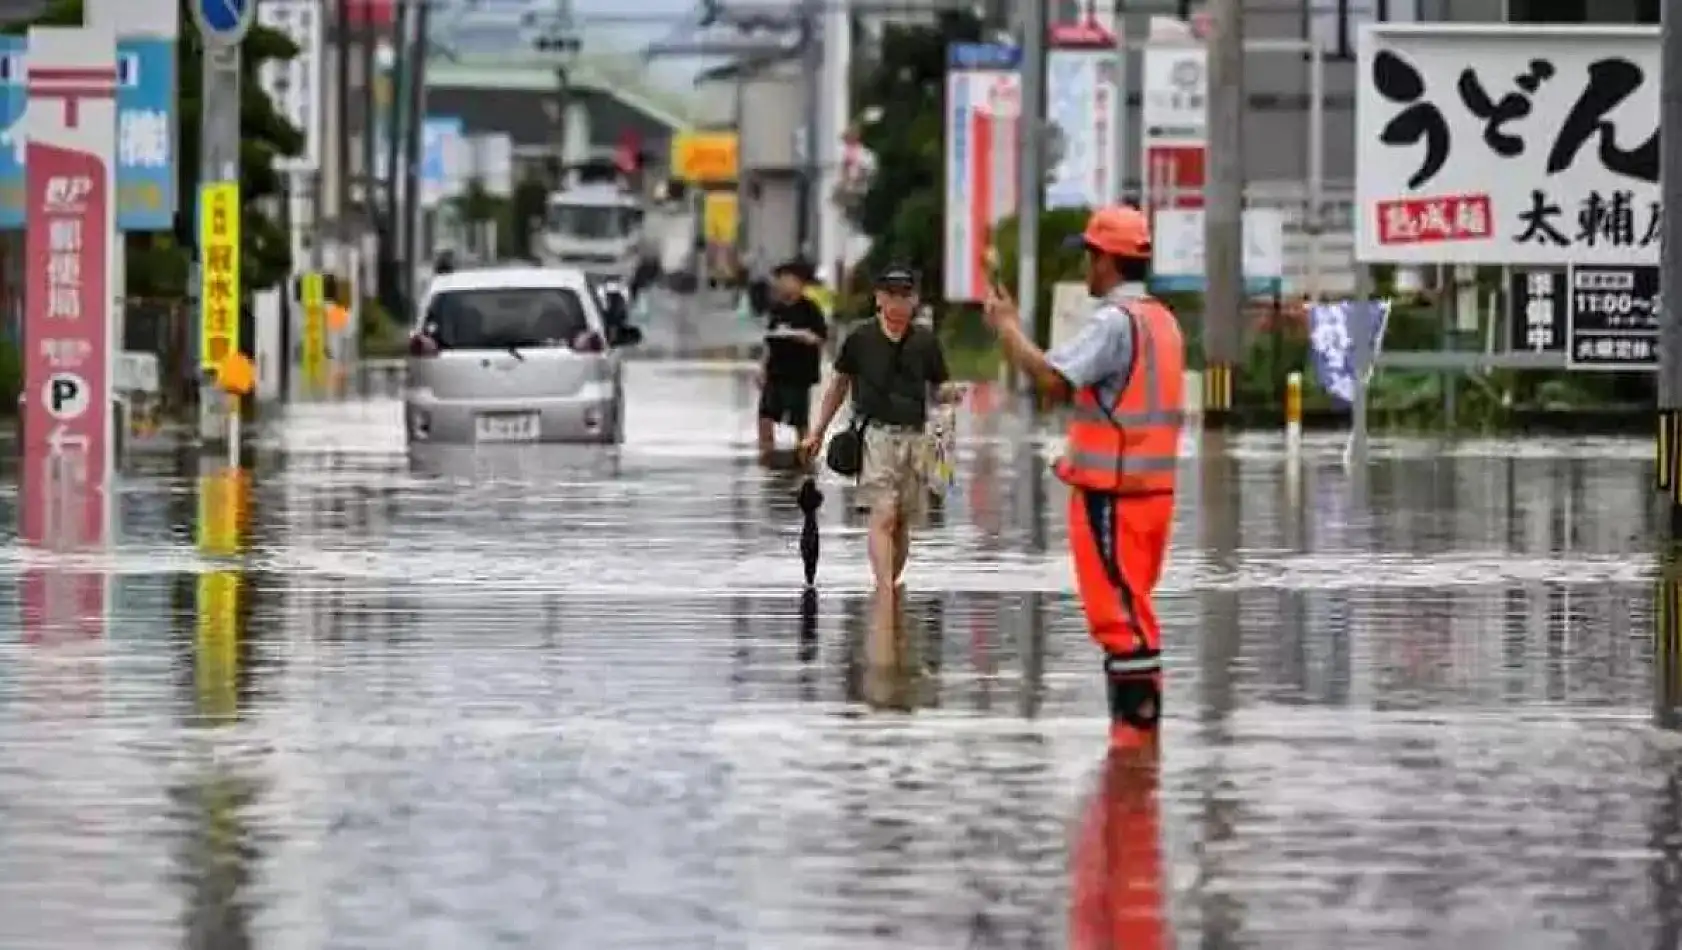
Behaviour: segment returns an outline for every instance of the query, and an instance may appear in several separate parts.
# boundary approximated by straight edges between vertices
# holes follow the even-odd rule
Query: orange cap
[[[1132,206],[1118,205],[1098,209],[1093,212],[1082,234],[1068,240],[1070,247],[1083,247],[1119,257],[1136,258],[1149,258],[1152,253],[1150,227],[1146,214]]]

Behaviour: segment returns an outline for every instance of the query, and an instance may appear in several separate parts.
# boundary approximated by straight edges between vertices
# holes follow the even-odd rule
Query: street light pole
[[[1047,0],[1022,0],[1019,8],[1022,21],[1021,101],[1018,134],[1022,144],[1019,163],[1018,245],[1019,255],[1017,297],[1024,329],[1039,346],[1048,345],[1048,334],[1042,332],[1042,315],[1038,313],[1040,221],[1045,187],[1043,134],[1046,126]],[[1025,390],[1033,395],[1029,385]]]
[[[409,75],[406,137],[402,170],[405,197],[402,254],[402,274],[399,285],[403,290],[405,305],[412,310],[418,298],[418,271],[424,210],[420,184],[420,166],[422,162],[422,139],[427,110],[426,79],[429,44],[429,14],[431,3],[427,0],[414,0],[412,34],[406,39],[413,44],[410,52],[411,68]]]
[[[1207,290],[1205,296],[1205,347],[1206,359],[1204,409],[1206,426],[1220,427],[1232,410],[1233,372],[1240,361],[1242,311],[1245,295],[1243,260],[1244,151],[1242,130],[1245,104],[1243,0],[1215,0],[1212,4],[1212,35],[1208,38],[1207,69],[1207,156],[1208,170],[1205,219]]]
[[[577,25],[570,0],[559,0],[555,12],[547,18],[539,35],[533,45],[539,52],[559,56],[559,61],[555,68],[554,133],[554,178],[552,186],[556,191],[564,187],[571,87],[570,58],[581,50],[581,42],[577,30]]]
[[[801,202],[797,243],[803,257],[814,261],[817,257],[816,241],[818,236],[820,152],[828,146],[823,142],[821,121],[824,51],[820,35],[822,0],[803,0],[802,19],[802,54],[806,121],[803,131]]]
[[[1675,302],[1682,289],[1671,284],[1682,284],[1682,11],[1675,2],[1664,3],[1661,15],[1661,55],[1660,64],[1661,194],[1664,231],[1661,246],[1661,295],[1666,305],[1661,315],[1658,385],[1658,487],[1668,498],[1670,514],[1670,540],[1682,542],[1682,319],[1682,307]]]

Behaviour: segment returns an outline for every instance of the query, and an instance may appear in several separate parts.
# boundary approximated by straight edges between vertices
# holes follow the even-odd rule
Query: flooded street
[[[1656,677],[1651,447],[1647,442],[1378,442],[1366,473],[1344,472],[1341,439],[1310,437],[1296,462],[1273,437],[1188,438],[1176,537],[1161,596],[1169,680],[1160,774],[1105,772],[1105,694],[1063,553],[1063,493],[1043,463],[1049,447],[1006,412],[970,414],[957,494],[919,539],[908,574],[907,659],[893,663],[868,647],[864,539],[843,485],[828,483],[818,598],[803,603],[793,479],[754,464],[752,388],[744,371],[720,365],[639,362],[628,368],[628,441],[621,451],[530,447],[404,449],[395,401],[296,407],[255,452],[248,551],[234,559],[196,551],[197,461],[141,458],[122,487],[124,542],[114,555],[69,559],[5,548],[0,672],[0,948],[39,948],[776,948],[1065,948],[1076,878],[1100,864],[1082,830],[1122,814],[1162,836],[1161,905],[1174,946],[1220,948],[1638,948],[1675,946],[1682,929],[1682,740],[1654,724],[1682,702],[1681,662]],[[88,623],[64,603],[109,604]],[[0,521],[16,524],[16,493],[6,489]],[[1148,877],[1153,863],[1107,871]]]

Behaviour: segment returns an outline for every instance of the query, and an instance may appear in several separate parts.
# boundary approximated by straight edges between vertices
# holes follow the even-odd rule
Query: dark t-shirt
[[[810,386],[819,382],[821,371],[821,349],[801,341],[770,336],[766,340],[767,352],[766,375],[769,384],[797,386]],[[811,300],[803,297],[793,302],[773,304],[769,312],[768,331],[786,330],[808,330],[827,340],[827,325],[822,312]]]
[[[889,339],[876,318],[858,326],[845,340],[835,364],[836,372],[851,377],[854,412],[870,421],[890,425],[920,427],[927,422],[927,407],[931,387],[947,383],[950,375],[935,331],[914,323],[899,342]]]

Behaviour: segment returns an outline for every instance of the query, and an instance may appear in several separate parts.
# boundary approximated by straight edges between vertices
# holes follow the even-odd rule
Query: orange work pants
[[[1090,635],[1107,654],[1119,656],[1161,649],[1160,627],[1151,596],[1164,567],[1175,507],[1172,494],[1114,495],[1071,487],[1068,512],[1069,542],[1079,593]]]

